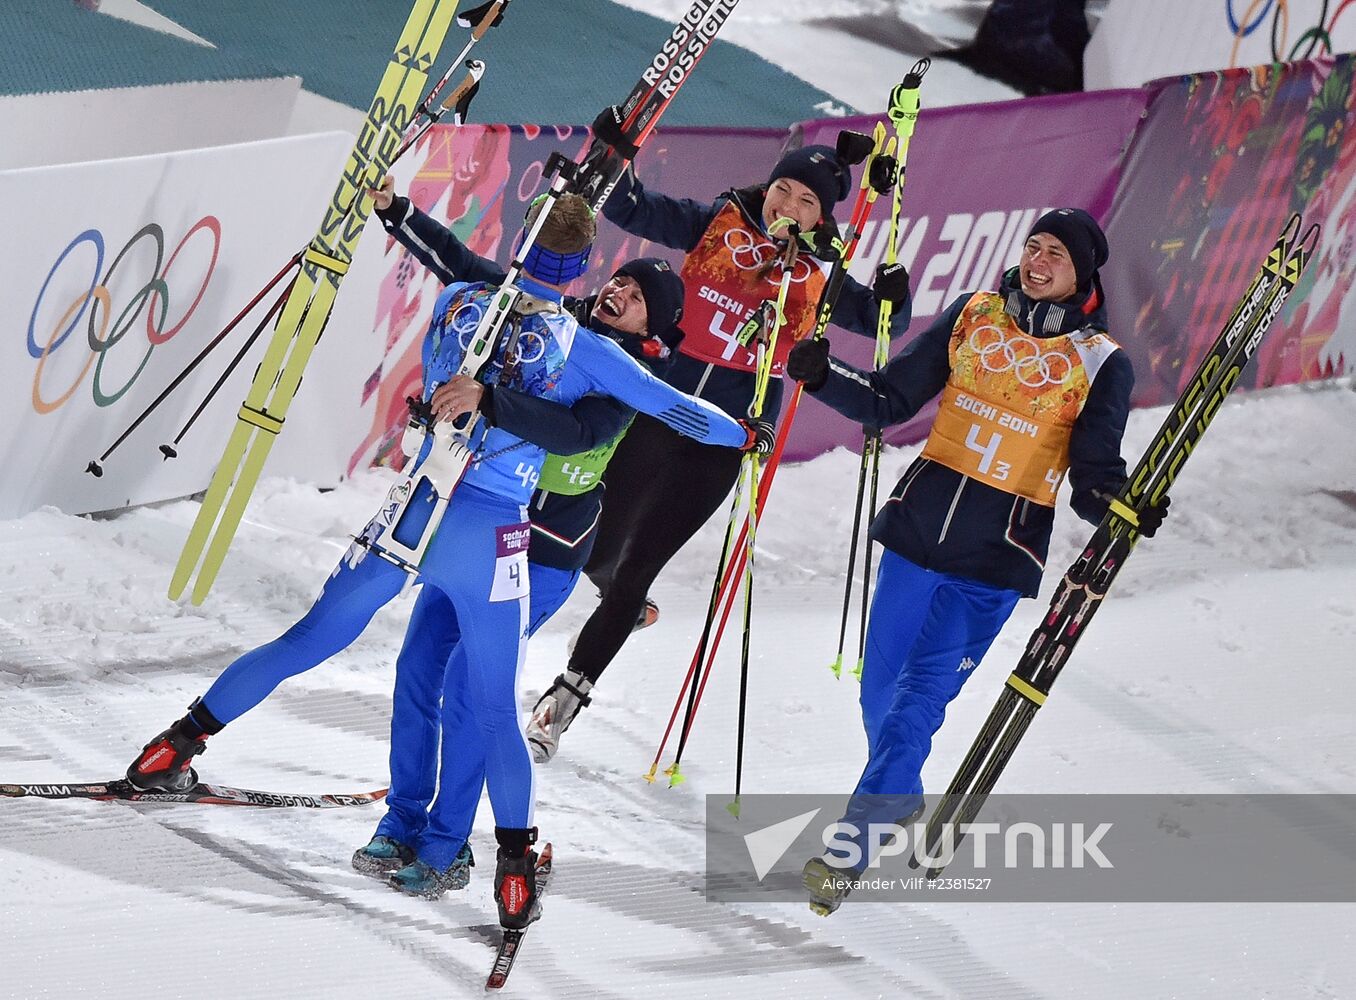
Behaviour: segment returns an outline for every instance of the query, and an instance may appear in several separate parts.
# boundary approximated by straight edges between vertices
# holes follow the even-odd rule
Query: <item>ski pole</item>
[[[892,203],[885,261],[888,266],[897,262],[898,225],[909,143],[914,133],[919,106],[919,90],[922,80],[930,65],[930,59],[924,58],[917,61],[899,85],[892,89],[887,115],[895,127],[893,177],[882,175],[872,179],[878,190],[892,189]],[[858,542],[861,531],[863,499],[867,500],[867,508],[873,518],[877,505],[880,451],[882,443],[880,430],[864,428],[862,450],[847,569],[837,655],[830,667],[836,678],[841,676],[843,656]],[[872,560],[871,542],[868,537],[864,542],[858,657],[852,674],[860,680],[864,662],[865,639],[869,612]],[[880,302],[872,369],[879,371],[888,361],[890,324],[893,314],[893,301]],[[869,494],[866,487],[869,477],[870,485]]]
[[[285,276],[299,266],[303,254],[299,251],[251,300],[199,353],[170,383],[130,424],[98,458],[89,462],[85,470],[97,478],[103,475],[101,463],[107,460],[120,446],[196,368]],[[289,293],[292,287],[290,282],[285,291]]]
[[[291,290],[290,284],[256,326],[254,330],[242,345],[208,392],[170,443],[160,445],[159,449],[166,460],[177,457],[177,447],[182,440],[269,324],[281,310]]]

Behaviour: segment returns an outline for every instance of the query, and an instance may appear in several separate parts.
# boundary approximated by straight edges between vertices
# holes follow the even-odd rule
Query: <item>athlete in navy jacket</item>
[[[1068,472],[1075,513],[1096,523],[1127,477],[1120,450],[1134,377],[1129,359],[1109,336],[1098,270],[1108,257],[1105,237],[1096,222],[1082,210],[1060,208],[1038,219],[1026,242],[1020,265],[1006,274],[998,291],[963,295],[878,373],[866,374],[830,357],[826,341],[803,341],[790,354],[787,369],[814,397],[864,425],[881,427],[907,420],[941,392],[940,409],[920,457],[910,466],[873,522],[870,536],[884,547],[869,623],[860,698],[870,755],[844,820],[860,832],[849,847],[806,864],[806,879],[816,912],[831,913],[846,895],[844,869],[865,869],[875,846],[865,840],[869,823],[895,823],[921,807],[921,771],[947,707],[973,672],[1021,597],[1036,596],[1048,548],[1058,487]],[[1152,536],[1164,514],[1160,509],[1142,516],[1140,532]]]

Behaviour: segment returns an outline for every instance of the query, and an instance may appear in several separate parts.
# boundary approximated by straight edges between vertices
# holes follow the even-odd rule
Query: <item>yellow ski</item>
[[[302,377],[302,373],[330,315],[340,282],[351,262],[370,209],[369,201],[361,196],[364,187],[377,182],[385,172],[423,94],[429,71],[455,14],[456,0],[416,0],[395,48],[320,227],[304,255],[300,273],[286,303],[176,567],[168,594],[176,600],[184,591],[196,567],[198,571],[191,602],[200,604],[214,581]]]

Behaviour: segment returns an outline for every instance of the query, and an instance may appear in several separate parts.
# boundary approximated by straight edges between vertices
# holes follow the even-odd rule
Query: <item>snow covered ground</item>
[[[712,523],[666,571],[654,594],[664,612],[658,625],[634,637],[539,780],[538,824],[557,847],[557,877],[509,987],[517,995],[543,997],[1343,998],[1356,991],[1353,905],[960,904],[847,906],[825,921],[800,904],[709,904],[702,895],[704,793],[731,790],[736,683],[735,642],[716,670],[677,790],[643,781],[698,631],[721,527]],[[1009,792],[1356,792],[1351,653],[1356,633],[1356,394],[1348,382],[1254,394],[1228,403],[1178,483],[1168,525],[1140,548],[999,786]],[[314,811],[0,799],[0,998],[477,997],[492,954],[492,817],[483,802],[474,838],[479,862],[469,889],[432,902],[405,898],[349,870],[349,854],[369,837],[382,807]],[[196,505],[185,501],[94,520],[43,510],[0,527],[0,781],[90,781],[113,776],[239,653],[276,635],[304,611],[354,531],[376,506],[390,477],[374,472],[328,494],[282,480],[264,482],[214,591],[202,609],[168,602],[163,593]],[[856,457],[839,452],[782,472],[762,526],[746,791],[846,793],[865,759],[853,683],[830,676]],[[290,683],[214,740],[199,769],[221,783],[299,792],[366,791],[386,784],[386,731],[393,660],[411,602],[388,607],[352,649]],[[1025,601],[951,712],[924,777],[934,790],[947,782],[1045,604]],[[592,596],[585,587],[531,647],[525,701],[558,671]],[[1090,529],[1062,508],[1050,564],[1061,571]],[[1138,454],[1164,414],[1133,413],[1126,454]],[[888,453],[882,473],[893,481],[913,449]]]

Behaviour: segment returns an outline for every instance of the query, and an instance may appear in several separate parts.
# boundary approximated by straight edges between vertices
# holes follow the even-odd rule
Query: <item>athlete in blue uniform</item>
[[[505,925],[523,925],[537,912],[531,882],[533,789],[531,765],[518,720],[516,682],[528,629],[527,525],[524,507],[534,488],[545,451],[500,425],[518,397],[573,404],[589,394],[614,391],[709,442],[742,448],[757,436],[709,405],[683,397],[655,379],[612,343],[581,329],[561,305],[562,286],[583,271],[593,233],[592,216],[581,199],[563,195],[524,262],[523,297],[512,320],[514,328],[479,378],[495,387],[497,421],[481,420],[470,434],[475,459],[461,481],[418,569],[422,590],[400,665],[425,703],[409,707],[428,718],[441,693],[444,716],[461,712],[451,728],[475,737],[462,744],[456,767],[474,776],[476,798],[483,773],[496,815],[501,871],[495,885]],[[420,534],[432,494],[417,465],[410,478],[415,496],[398,520],[390,503],[368,525],[337,568],[311,611],[281,638],[236,660],[180,721],[149,743],[127,774],[138,787],[176,789],[197,781],[190,762],[211,735],[267,696],[283,679],[310,668],[350,644],[380,607],[401,591],[407,577],[400,567],[374,555],[388,535],[403,542]],[[424,396],[435,418],[452,418],[465,411],[468,378],[453,377],[494,289],[481,284],[456,283],[440,295],[424,346]],[[428,824],[435,844],[439,832],[471,825],[450,769],[444,768],[444,795],[434,802]],[[446,671],[451,644],[462,653],[460,670]],[[418,459],[423,462],[429,450],[430,434]],[[406,729],[396,726],[396,740],[406,739]]]
[[[1029,234],[1019,266],[1006,273],[999,291],[962,295],[880,372],[870,375],[829,357],[827,341],[804,341],[791,350],[786,370],[816,398],[864,425],[881,427],[905,421],[941,392],[940,408],[921,455],[906,472],[872,524],[870,536],[884,547],[868,628],[860,698],[869,756],[844,820],[861,832],[851,846],[804,867],[813,910],[826,915],[838,907],[853,876],[870,863],[869,823],[896,823],[922,807],[921,771],[947,707],[976,668],[1020,598],[1036,596],[1048,548],[1057,489],[1068,472],[1074,512],[1096,524],[1127,477],[1120,450],[1134,378],[1129,358],[1109,336],[1098,270],[1108,258],[1106,238],[1093,218],[1079,209],[1058,209],[1040,217]],[[1168,505],[1141,513],[1140,533],[1153,535]]]

